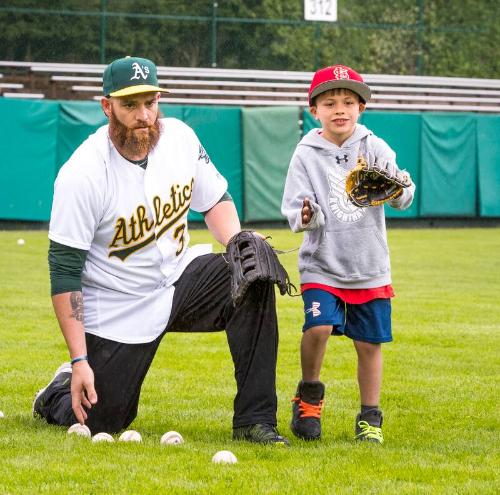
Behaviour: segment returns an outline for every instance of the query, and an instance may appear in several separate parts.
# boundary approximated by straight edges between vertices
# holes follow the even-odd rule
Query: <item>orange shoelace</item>
[[[292,400],[292,402],[298,403],[299,407],[300,415],[301,418],[305,417],[309,417],[320,418],[322,409],[325,400],[320,400],[319,404],[316,405],[302,401],[299,397],[295,396]]]

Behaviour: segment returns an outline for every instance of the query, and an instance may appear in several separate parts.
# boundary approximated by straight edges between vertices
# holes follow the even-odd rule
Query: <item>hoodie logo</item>
[[[319,312],[320,302],[312,302],[312,304],[311,308],[305,310],[305,314],[313,312],[312,313],[313,317],[316,317],[321,315],[321,314],[320,310]]]
[[[354,223],[362,219],[366,212],[366,208],[358,207],[349,201],[345,189],[347,171],[345,171],[332,167],[329,171],[328,175],[329,191],[328,201],[330,209],[333,214],[338,221],[344,223]]]
[[[346,154],[345,153],[343,157],[337,156],[335,156],[338,165],[339,164],[340,166],[342,159],[346,164],[348,161],[348,155]]]

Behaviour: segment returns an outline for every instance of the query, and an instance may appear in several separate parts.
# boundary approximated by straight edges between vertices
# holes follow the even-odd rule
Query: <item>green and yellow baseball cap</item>
[[[158,86],[157,69],[154,63],[149,59],[128,56],[128,57],[118,59],[109,64],[106,68],[103,75],[103,92],[106,97],[121,97],[141,93],[157,91],[162,92],[169,93],[169,91]]]

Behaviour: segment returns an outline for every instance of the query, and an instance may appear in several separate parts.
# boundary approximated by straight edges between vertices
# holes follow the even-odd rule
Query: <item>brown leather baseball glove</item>
[[[358,207],[377,206],[396,198],[402,194],[403,189],[411,185],[411,179],[407,172],[399,170],[395,165],[390,162],[375,162],[371,165],[367,162],[363,156],[360,156],[355,167],[349,172],[346,178],[346,192],[349,200]]]

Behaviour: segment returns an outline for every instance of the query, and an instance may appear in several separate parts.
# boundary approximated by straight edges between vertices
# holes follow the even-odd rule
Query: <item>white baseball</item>
[[[4,414],[1,410],[0,413],[0,418],[4,418]]]
[[[140,433],[134,430],[127,430],[122,433],[119,438],[119,441],[128,442],[141,442],[142,438]]]
[[[74,434],[79,436],[90,437],[91,437],[91,433],[89,429],[86,425],[81,425],[80,423],[76,423],[69,427],[67,434]]]
[[[114,441],[113,437],[109,434],[105,432],[100,432],[93,436],[92,439],[93,442],[114,442]]]
[[[17,240],[17,244],[19,245],[23,245],[25,244],[25,240],[21,238]]]
[[[184,443],[184,440],[181,434],[175,431],[169,431],[162,436],[160,442],[162,444],[169,445],[180,444]]]
[[[231,452],[226,450],[216,452],[212,458],[212,462],[214,463],[221,464],[233,464],[237,463],[237,459],[235,455]]]

